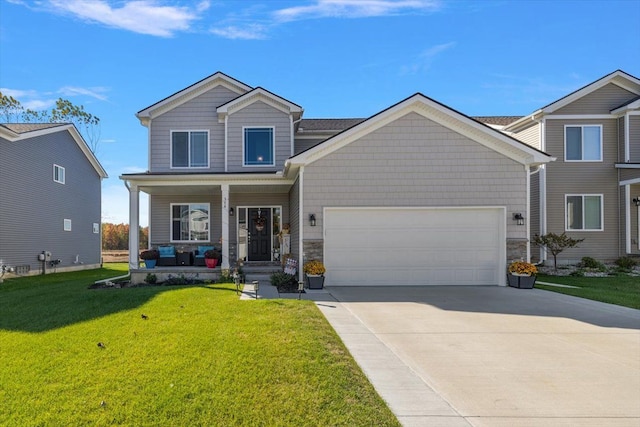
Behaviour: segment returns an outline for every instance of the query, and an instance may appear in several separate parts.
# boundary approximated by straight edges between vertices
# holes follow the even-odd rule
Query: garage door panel
[[[505,264],[503,260],[505,247],[505,211],[501,208],[460,209],[456,208],[434,209],[430,208],[392,209],[383,208],[377,209],[336,209],[326,208],[324,218],[326,281],[327,286],[351,285],[448,285],[500,284]]]

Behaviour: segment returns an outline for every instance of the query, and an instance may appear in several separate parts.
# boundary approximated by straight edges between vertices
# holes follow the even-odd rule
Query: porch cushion
[[[200,258],[201,257],[203,258],[206,251],[209,250],[213,250],[216,248],[213,246],[198,246],[197,249],[196,253],[196,257]]]
[[[159,246],[158,250],[159,252],[159,256],[162,257],[174,257],[175,255],[175,247],[173,246]]]

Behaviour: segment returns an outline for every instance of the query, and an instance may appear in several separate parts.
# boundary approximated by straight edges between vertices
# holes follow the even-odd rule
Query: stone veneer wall
[[[507,255],[507,261],[508,263],[515,260],[526,260],[527,252],[527,247],[528,239],[507,239],[507,249],[506,247]]]
[[[303,240],[303,258],[299,263],[304,266],[304,262],[311,260],[317,260],[323,262],[323,240],[319,239],[320,240]]]

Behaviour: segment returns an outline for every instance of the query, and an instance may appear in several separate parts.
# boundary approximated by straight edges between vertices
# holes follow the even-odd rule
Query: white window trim
[[[59,183],[64,185],[66,181],[66,169],[63,167],[59,165],[55,164],[53,164],[53,178],[54,182]],[[56,170],[58,170],[62,171],[62,180],[56,179]],[[59,172],[58,174],[58,178],[60,176]]]
[[[207,243],[211,242],[211,234],[212,224],[211,220],[212,216],[210,203],[204,202],[205,203],[195,202],[177,202],[173,203],[170,203],[169,222],[169,238],[171,243],[195,243],[193,242],[201,243]],[[208,235],[206,240],[173,240],[173,207],[177,205],[203,205],[207,206],[209,214],[209,220]]]
[[[98,223],[93,223],[93,233],[95,234],[99,234],[100,232],[100,224]]]
[[[70,219],[64,219],[63,222],[63,230],[68,232],[72,231],[72,220]]]
[[[279,208],[281,217],[281,222],[280,226],[284,225],[283,219],[284,215],[283,212],[282,205],[240,205],[236,206],[235,213],[236,242],[240,242],[240,223],[239,225],[240,216],[239,211],[243,209],[245,210],[252,209],[261,208],[265,208],[270,209],[271,213],[271,218],[272,224],[274,219],[274,210]],[[272,228],[270,248],[271,254],[271,259],[273,262],[274,238],[273,229]],[[245,220],[247,217],[245,212],[245,214]]]
[[[242,166],[248,168],[255,168],[274,167],[276,162],[276,141],[275,126],[266,126],[257,125],[253,126],[242,126]],[[248,129],[259,129],[257,128],[272,129],[272,150],[273,156],[271,164],[249,165],[245,164],[245,130]]]
[[[565,228],[565,232],[599,232],[604,231],[604,194],[579,194],[573,193],[571,194],[565,194],[564,206]],[[572,196],[578,196],[582,197],[583,209],[582,208],[583,215],[582,222],[584,227],[585,220],[584,217],[585,212],[584,207],[584,197],[592,196],[596,196],[600,197],[600,215],[601,223],[599,229],[570,229],[569,225],[567,207],[567,199]]]
[[[169,144],[170,152],[169,163],[170,169],[206,169],[210,168],[211,143],[210,138],[210,133],[208,129],[190,129],[186,130],[176,129],[171,129],[170,132]],[[191,132],[205,132],[207,135],[207,166],[173,166],[173,132],[184,132],[188,133],[189,137],[188,146],[188,159],[190,163],[190,151],[191,147],[190,142]]]
[[[564,149],[564,161],[572,163],[586,163],[603,162],[603,148],[604,142],[603,125],[599,124],[565,124],[563,129]],[[583,128],[586,127],[600,127],[600,147],[599,160],[571,160],[567,159],[567,143],[566,132],[568,127],[578,127],[582,129],[581,134],[581,141],[583,149],[582,152],[584,158],[584,147]]]

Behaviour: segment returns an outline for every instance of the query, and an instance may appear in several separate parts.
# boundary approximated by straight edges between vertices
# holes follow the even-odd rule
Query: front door
[[[271,208],[248,208],[248,218],[249,240],[248,261],[271,261]]]

